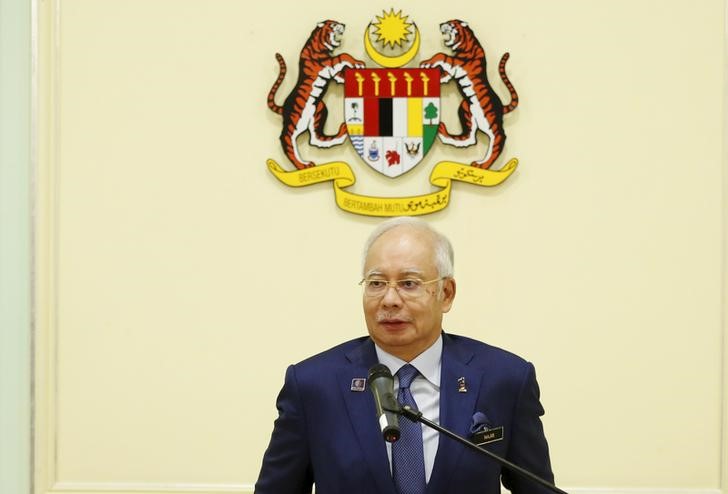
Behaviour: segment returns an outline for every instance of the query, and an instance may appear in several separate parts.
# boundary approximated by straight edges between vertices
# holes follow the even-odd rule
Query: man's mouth
[[[385,327],[389,329],[401,329],[408,325],[410,321],[408,319],[402,318],[382,316],[377,317],[377,321],[380,325]]]

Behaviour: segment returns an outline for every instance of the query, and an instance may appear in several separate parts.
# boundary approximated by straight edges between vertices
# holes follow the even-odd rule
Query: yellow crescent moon
[[[371,23],[367,26],[364,35],[364,41],[366,52],[373,61],[383,67],[392,68],[402,67],[413,59],[419,49],[420,43],[420,33],[415,23],[415,37],[411,47],[403,54],[396,56],[390,57],[378,52],[373,46],[369,34]]]

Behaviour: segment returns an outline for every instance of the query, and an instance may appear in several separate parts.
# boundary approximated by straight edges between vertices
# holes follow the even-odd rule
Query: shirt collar
[[[443,342],[441,333],[437,340],[427,349],[410,362],[419,372],[426,379],[433,385],[439,388],[440,384],[441,362]],[[395,356],[388,353],[375,344],[375,348],[379,362],[387,366],[393,375],[397,373],[401,367],[407,364],[407,362]]]

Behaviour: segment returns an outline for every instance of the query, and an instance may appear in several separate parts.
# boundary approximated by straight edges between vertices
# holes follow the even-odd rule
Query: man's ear
[[[448,278],[443,281],[443,285],[441,294],[442,298],[442,309],[443,313],[448,312],[452,306],[455,297],[456,291],[456,281],[452,278]]]

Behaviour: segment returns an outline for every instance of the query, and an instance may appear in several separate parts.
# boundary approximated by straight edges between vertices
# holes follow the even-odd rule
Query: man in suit
[[[425,417],[475,442],[489,440],[485,448],[553,483],[547,444],[540,417],[543,413],[533,365],[511,353],[465,337],[442,331],[442,315],[451,309],[457,288],[453,275],[453,252],[449,241],[423,221],[412,218],[395,218],[378,225],[365,246],[363,272],[363,308],[369,336],[351,340],[288,368],[277,402],[278,415],[255,489],[256,494],[287,494],[310,493],[314,484],[318,494],[499,494],[501,482],[515,494],[544,494],[549,491],[500,467],[498,463],[424,427],[401,418],[402,437],[392,445],[384,441],[376,415],[373,396],[366,389],[365,379],[371,366],[381,362],[393,372],[397,400],[417,408]]]

